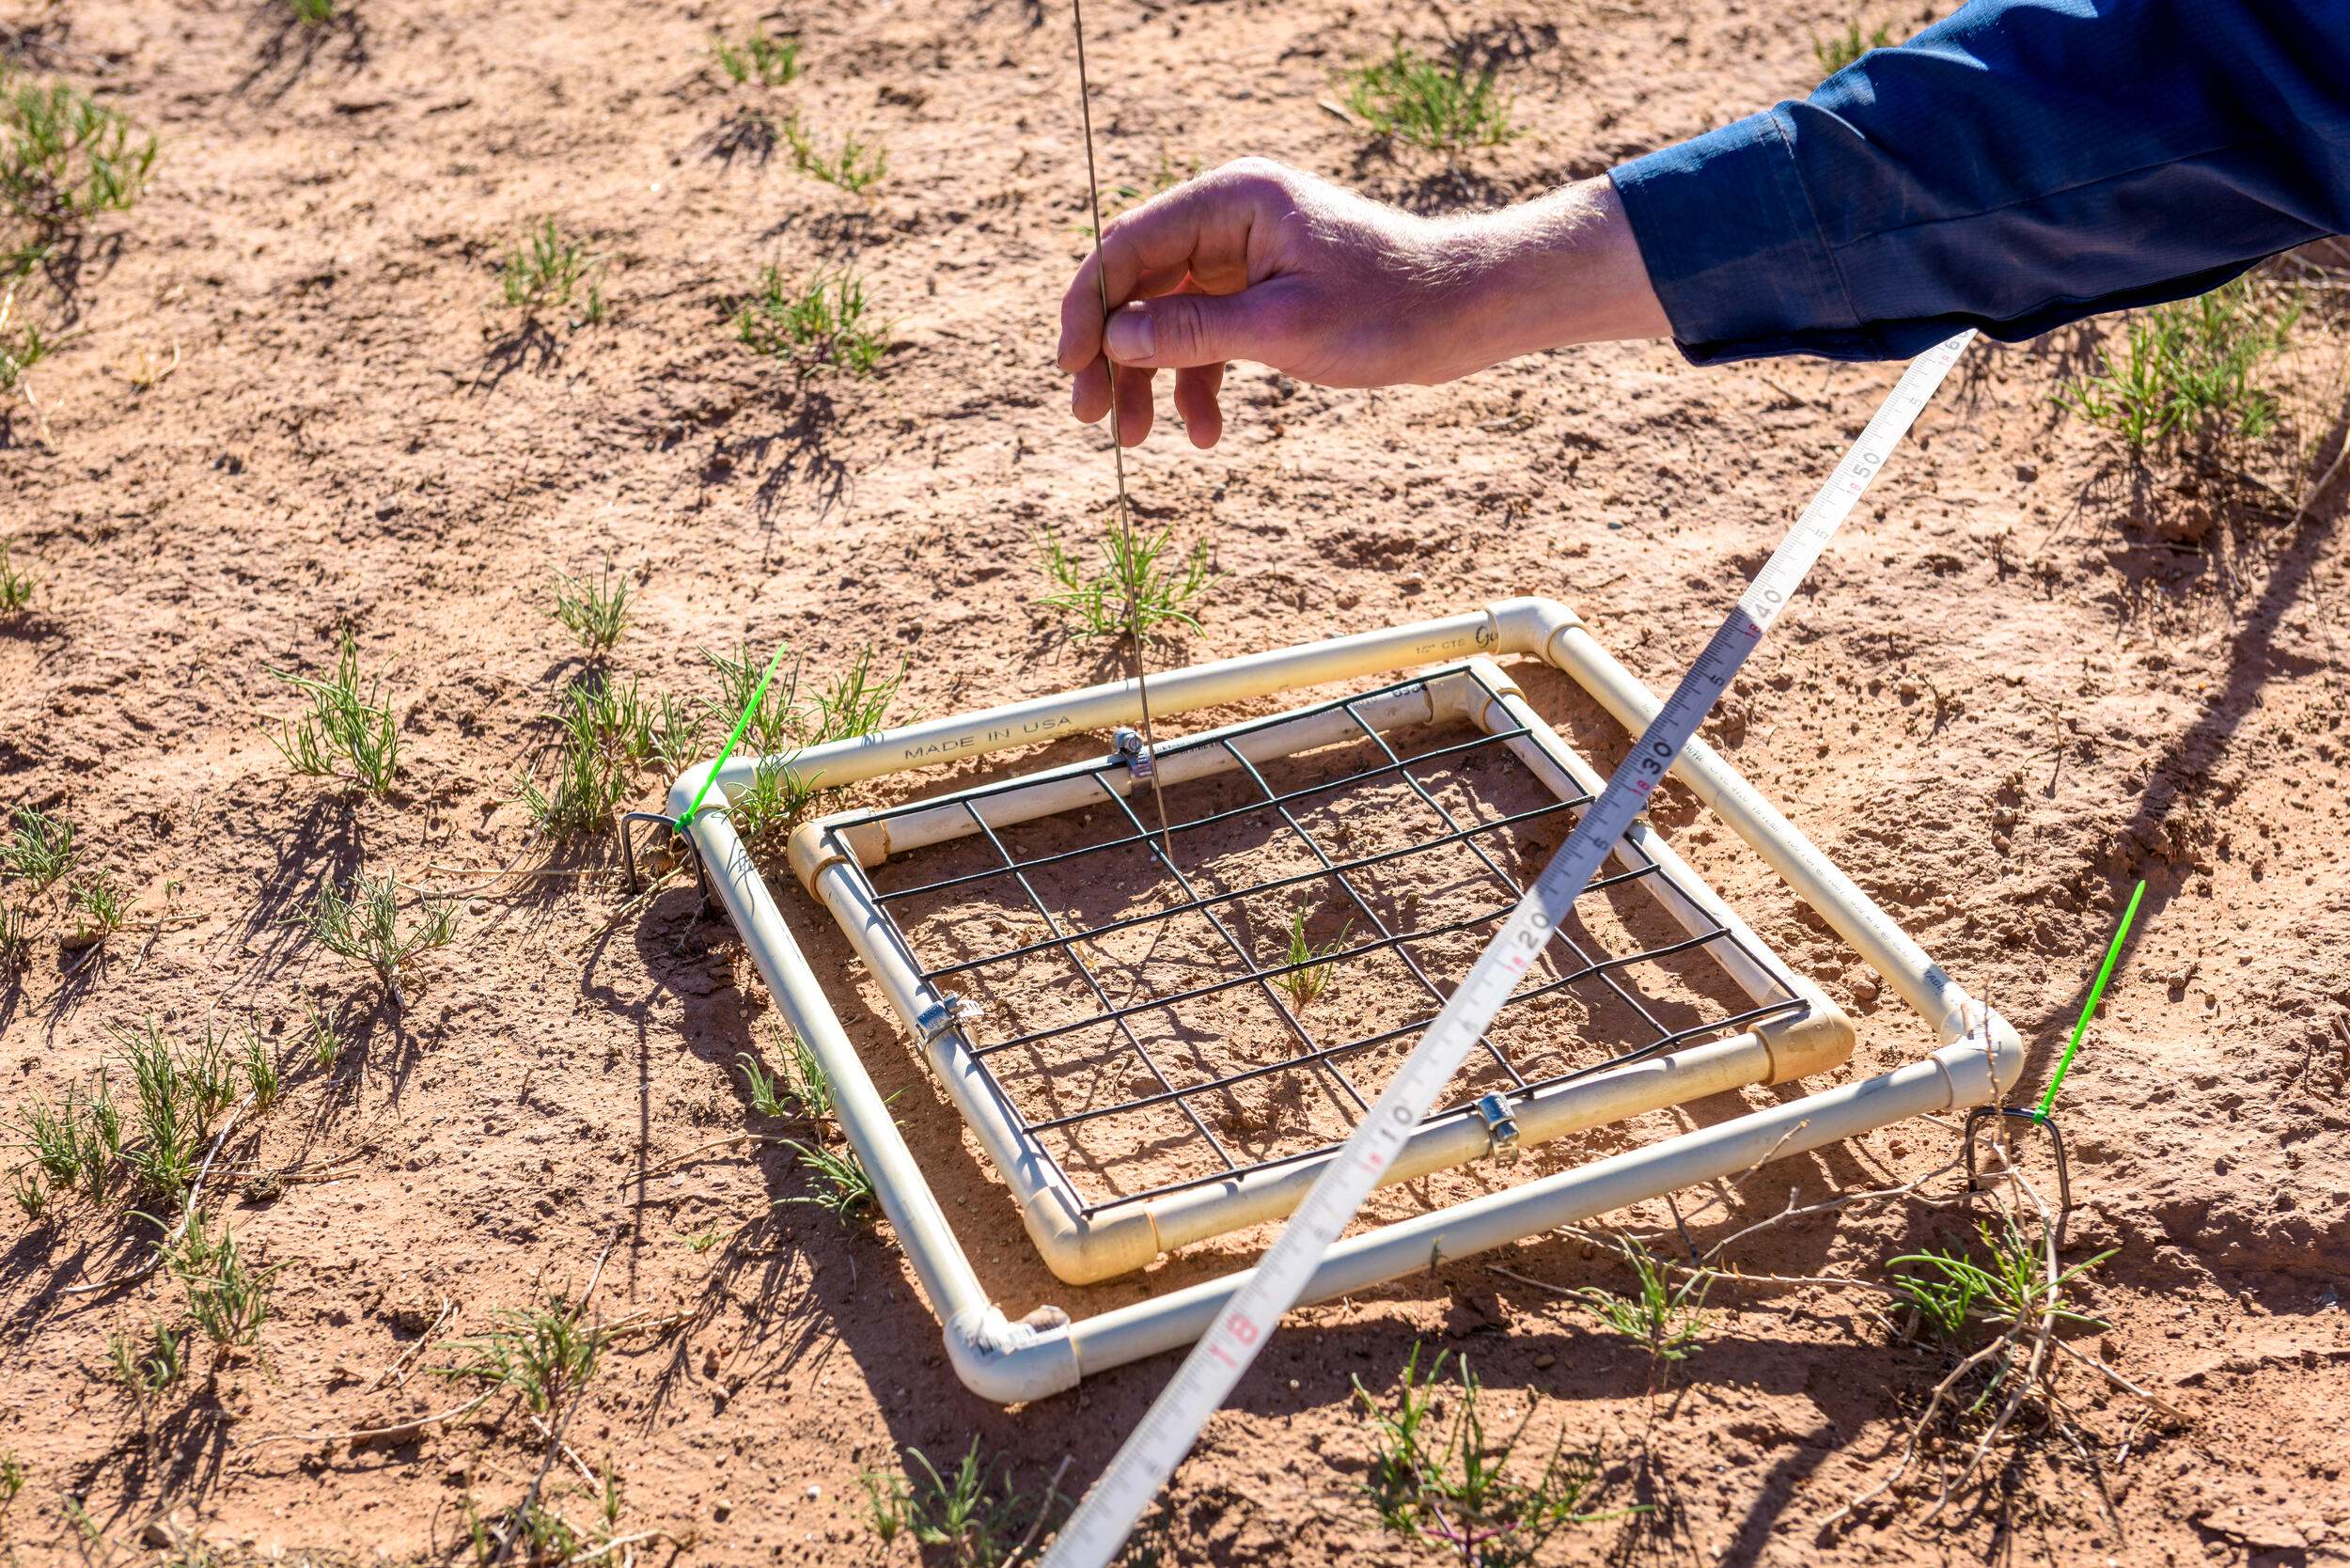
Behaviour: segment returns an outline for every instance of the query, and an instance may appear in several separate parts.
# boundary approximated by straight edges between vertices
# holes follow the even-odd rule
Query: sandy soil
[[[1170,1369],[1164,1360],[1089,1379],[1080,1392],[1013,1412],[970,1397],[942,1363],[935,1324],[887,1233],[858,1235],[775,1201],[808,1190],[788,1150],[708,1148],[752,1115],[736,1056],[777,1044],[772,1007],[738,944],[685,886],[626,907],[607,840],[554,859],[558,875],[496,882],[487,871],[544,855],[514,797],[579,651],[547,615],[550,574],[610,556],[638,583],[613,662],[649,690],[711,694],[698,649],[790,639],[818,670],[878,647],[912,661],[896,713],[934,715],[1102,678],[1118,661],[1034,609],[1037,529],[1083,536],[1110,482],[1048,366],[1060,282],[1084,239],[1073,79],[1065,17],[1014,4],[787,8],[808,75],[776,92],[731,87],[709,68],[712,31],[754,20],[716,7],[353,0],[333,25],[306,31],[279,5],[79,0],[0,12],[0,48],[103,91],[163,136],[149,198],[106,231],[79,280],[76,335],[39,369],[45,430],[20,405],[0,425],[0,531],[41,582],[30,618],[0,628],[0,797],[60,811],[139,897],[134,924],[90,961],[35,900],[32,965],[0,993],[8,1103],[20,1106],[86,1080],[145,1016],[183,1034],[244,1016],[291,1053],[308,1006],[344,1018],[358,1044],[333,1074],[303,1066],[208,1186],[239,1237],[276,1266],[259,1355],[196,1374],[142,1413],[105,1371],[108,1340],[179,1310],[170,1282],[71,1294],[138,1262],[150,1231],[122,1213],[70,1208],[55,1224],[9,1219],[0,1257],[0,1447],[27,1473],[0,1545],[24,1563],[152,1557],[154,1542],[198,1537],[228,1560],[438,1560],[464,1555],[466,1501],[512,1503],[539,1473],[545,1444],[521,1413],[354,1447],[271,1439],[392,1424],[464,1396],[429,1370],[457,1336],[595,1276],[597,1311],[651,1326],[617,1342],[567,1429],[570,1447],[620,1475],[622,1532],[666,1530],[708,1563],[902,1559],[864,1525],[858,1473],[916,1447],[943,1461],[978,1436],[1027,1488],[1088,1483]],[[1819,1519],[1879,1475],[1942,1363],[1892,1334],[1871,1297],[1803,1289],[1720,1297],[1703,1348],[1650,1401],[1644,1358],[1572,1305],[1481,1261],[1305,1313],[1212,1423],[1161,1521],[1175,1560],[1405,1561],[1359,1491],[1369,1449],[1349,1380],[1383,1389],[1424,1337],[1473,1359],[1536,1432],[1606,1446],[1614,1499],[1653,1511],[1568,1532],[1561,1560],[2338,1561],[2350,1553],[2340,1406],[2350,1385],[2350,877],[2345,877],[2342,487],[2296,514],[2308,480],[2341,449],[2340,337],[2320,311],[2279,372],[2290,392],[2284,435],[2230,463],[2136,470],[2051,404],[2059,376],[2093,357],[2098,330],[1982,347],[1926,418],[1710,733],[1965,982],[2025,1029],[2041,1083],[2137,877],[2142,932],[2065,1098],[2078,1201],[2070,1251],[2119,1250],[2086,1285],[2103,1355],[2177,1410],[2162,1419],[2069,1373],[2061,1386],[2094,1437],[2107,1508],[2079,1456],[2027,1435],[1990,1485],[1927,1523],[1907,1496],[1825,1530]],[[1129,469],[1143,517],[1215,554],[1204,632],[1153,652],[1160,665],[1552,592],[1654,684],[1669,682],[1891,379],[1890,369],[1792,363],[1696,373],[1666,347],[1618,347],[1514,365],[1449,389],[1330,394],[1236,369],[1230,431],[1206,458],[1162,436]],[[1315,100],[1395,32],[1439,36],[1432,14],[1393,7],[1104,4],[1091,8],[1105,180],[1254,151],[1425,206],[1505,199],[1806,89],[1825,4],[1575,5],[1447,13],[1514,91],[1528,135],[1457,168],[1371,149]],[[1088,1312],[1230,1260],[1085,1291],[1056,1285],[823,913],[779,882],[794,927],[941,1189],[963,1199],[979,1263],[1009,1299]],[[893,321],[894,347],[871,380],[795,388],[727,330],[730,306],[766,262],[854,265]],[[1826,929],[1707,816],[1663,808],[1659,820],[1788,963],[1847,1007],[1862,1038],[1847,1074],[1881,1071],[1928,1043]],[[269,667],[320,668],[352,628],[367,666],[388,675],[407,749],[388,802],[291,777],[260,729],[294,707]],[[321,878],[395,870],[405,882],[469,891],[459,945],[428,961],[403,1016],[284,923]],[[1947,1131],[1919,1122],[1691,1198],[1682,1209],[1701,1241],[1778,1205],[1930,1170],[1951,1152]],[[497,304],[494,263],[525,226],[553,213],[603,257],[610,320],[532,321]],[[1766,1232],[1744,1254],[1750,1269],[1873,1272],[1894,1253],[1963,1233],[1950,1214],[1913,1204]],[[744,132],[744,108],[799,106],[825,137],[869,131],[887,145],[888,177],[862,198],[800,176]],[[1543,1240],[1497,1261],[1538,1280],[1622,1285],[1623,1272],[1588,1247]],[[1521,671],[1536,706],[1604,761],[1565,682]],[[584,1520],[593,1505],[567,1462],[549,1483]],[[1616,1218],[1670,1233],[1661,1203]]]

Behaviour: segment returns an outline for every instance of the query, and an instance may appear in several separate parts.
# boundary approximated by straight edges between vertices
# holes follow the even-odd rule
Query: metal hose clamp
[[[1488,1140],[1487,1155],[1505,1164],[1515,1164],[1522,1155],[1519,1128],[1511,1112],[1508,1099],[1503,1093],[1496,1092],[1481,1096],[1476,1103],[1475,1108],[1484,1123]]]

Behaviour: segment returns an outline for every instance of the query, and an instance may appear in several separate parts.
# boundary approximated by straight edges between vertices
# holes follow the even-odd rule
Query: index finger
[[[1138,294],[1173,288],[1193,269],[1201,254],[1228,246],[1237,255],[1245,253],[1254,203],[1219,171],[1173,188],[1104,226],[1101,245],[1085,259],[1063,295],[1058,364],[1065,371],[1074,375],[1100,355],[1105,316]]]

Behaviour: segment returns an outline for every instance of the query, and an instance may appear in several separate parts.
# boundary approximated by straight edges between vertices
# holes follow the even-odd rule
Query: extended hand
[[[1607,180],[1594,180],[1504,212],[1435,220],[1406,213],[1266,159],[1240,160],[1166,193],[1107,226],[1100,252],[1081,266],[1063,297],[1058,365],[1074,378],[1073,412],[1090,424],[1110,410],[1110,360],[1118,364],[1119,433],[1129,447],[1145,439],[1152,423],[1156,372],[1174,369],[1174,403],[1195,447],[1212,447],[1223,429],[1218,395],[1227,360],[1249,359],[1329,387],[1442,383],[1535,349],[1602,337],[1661,335],[1667,327]],[[1109,306],[1104,361],[1104,294]]]

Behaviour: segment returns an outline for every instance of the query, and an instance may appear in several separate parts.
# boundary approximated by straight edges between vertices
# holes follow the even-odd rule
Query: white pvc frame
[[[1702,740],[1692,740],[1672,771],[1875,968],[1944,1043],[1927,1057],[1878,1076],[1812,1094],[1343,1239],[1326,1253],[1299,1299],[1322,1301],[1427,1268],[1433,1257],[1458,1258],[1861,1134],[1911,1116],[1997,1102],[2021,1074],[2022,1047],[2014,1029],[1945,974],[1907,934]],[[1246,1276],[1239,1272],[1075,1321],[1049,1307],[1012,1323],[990,1299],[727,814],[704,811],[687,828],[713,892],[735,923],[783,1013],[832,1078],[838,1119],[945,1328],[946,1350],[964,1384],[984,1397],[1010,1404],[1073,1388],[1082,1375],[1184,1345],[1198,1337]],[[1484,653],[1538,657],[1569,674],[1633,734],[1653,718],[1662,702],[1595,641],[1571,608],[1551,600],[1522,597],[1453,617],[1161,673],[1150,680],[1153,711],[1159,717],[1294,689],[1387,674]],[[1138,692],[1131,680],[902,728],[777,758],[808,784],[840,785],[1139,720]],[[1714,1043],[1583,1080],[1634,1110],[1687,1097],[1685,1058],[1735,1043]],[[717,771],[717,789],[729,794],[750,783],[761,760],[736,758]],[[682,816],[712,769],[704,762],[673,784],[667,809]],[[845,868],[795,864],[822,898]],[[973,1084],[943,1076],[948,1093],[965,1105],[984,1098]]]

